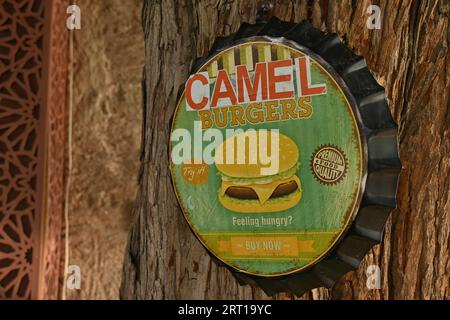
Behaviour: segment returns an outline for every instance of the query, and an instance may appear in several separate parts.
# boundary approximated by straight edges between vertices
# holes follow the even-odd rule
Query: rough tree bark
[[[403,165],[398,194],[399,202],[388,223],[383,244],[373,249],[356,272],[350,273],[331,290],[317,289],[303,298],[381,299],[404,298],[449,299],[450,295],[449,231],[450,227],[450,96],[449,90],[450,80],[450,5],[448,1],[350,1],[318,1],[274,0],[274,15],[283,20],[298,22],[309,18],[315,27],[331,32],[337,32],[351,48],[363,56],[381,84],[385,86],[389,103],[400,130],[400,148]],[[127,299],[188,298],[267,298],[262,291],[248,286],[240,287],[228,271],[215,266],[199,243],[192,235],[180,212],[170,181],[168,149],[170,119],[176,106],[177,91],[186,79],[194,59],[207,53],[215,38],[235,32],[242,22],[254,22],[259,2],[242,0],[230,1],[213,0],[189,1],[145,1],[143,9],[143,23],[146,47],[146,64],[144,74],[144,115],[141,164],[139,179],[140,188],[134,211],[134,219],[125,258],[121,297]],[[366,286],[366,267],[371,264],[380,265],[382,272],[382,290],[368,290]],[[369,16],[366,11],[370,4],[378,4],[383,12],[381,30],[370,30],[365,26]],[[287,294],[276,298],[291,298]]]

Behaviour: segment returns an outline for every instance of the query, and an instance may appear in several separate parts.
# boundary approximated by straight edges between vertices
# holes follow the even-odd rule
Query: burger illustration
[[[229,138],[216,148],[215,157],[215,163],[221,179],[221,184],[218,194],[219,202],[227,209],[235,212],[246,213],[267,213],[284,211],[293,207],[298,204],[302,196],[302,192],[300,180],[296,174],[300,164],[298,163],[299,151],[297,145],[293,140],[279,132],[278,154],[270,149],[270,140],[262,140],[257,131],[253,131],[253,140],[258,146],[253,149],[249,147],[251,141],[249,133],[242,133]],[[262,169],[268,164],[258,159],[261,149],[268,150],[272,157],[276,154],[278,158],[278,167],[268,175]],[[265,141],[266,147],[261,141]]]

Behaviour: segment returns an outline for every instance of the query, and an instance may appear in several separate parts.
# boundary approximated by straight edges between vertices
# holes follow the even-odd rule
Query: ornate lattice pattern
[[[63,38],[68,36],[64,24],[50,28],[50,15],[62,9],[52,10],[53,5],[61,5],[64,1],[24,0],[5,0],[0,2],[0,298],[36,298],[57,297],[57,282],[60,250],[63,180],[64,138],[65,73],[59,69],[67,69],[67,53],[59,54],[68,48]],[[51,50],[60,51],[56,54],[48,54],[47,44],[51,44]],[[61,31],[50,31],[64,28],[66,34],[63,36]],[[43,222],[47,227],[41,228]],[[54,21],[60,23],[59,19]]]

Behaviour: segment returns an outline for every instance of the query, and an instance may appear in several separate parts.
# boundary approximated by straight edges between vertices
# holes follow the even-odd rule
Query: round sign
[[[192,230],[205,247],[217,258],[238,271],[259,276],[278,276],[297,272],[315,263],[330,251],[350,225],[359,205],[366,168],[365,143],[361,136],[354,104],[344,85],[328,65],[311,51],[287,41],[260,38],[240,43],[216,53],[187,80],[173,119],[170,148],[172,178],[176,194],[184,215]]]

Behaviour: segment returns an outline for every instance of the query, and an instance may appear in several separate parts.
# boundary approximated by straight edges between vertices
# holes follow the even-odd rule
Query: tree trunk
[[[450,176],[450,99],[449,95],[450,75],[450,4],[446,1],[376,1],[382,12],[381,30],[370,30],[365,26],[369,15],[366,10],[372,1],[274,0],[273,14],[282,20],[298,22],[309,18],[315,27],[331,32],[337,32],[356,53],[364,56],[370,68],[385,88],[393,115],[399,125],[401,157],[404,169],[401,175],[398,196],[398,208],[393,212],[386,229],[384,242],[372,250],[356,272],[351,272],[331,290],[319,289],[305,295],[305,298],[380,299],[450,298],[449,278]],[[146,63],[144,71],[144,114],[141,163],[139,179],[140,188],[134,210],[134,217],[125,258],[121,294],[123,299],[235,299],[268,298],[260,289],[239,285],[226,269],[217,267],[200,244],[191,233],[180,211],[170,180],[168,149],[170,121],[175,109],[178,90],[187,79],[192,62],[198,57],[206,54],[217,36],[225,36],[236,31],[242,22],[254,22],[260,2],[240,0],[230,1],[174,1],[145,1],[143,9],[143,23],[146,47]],[[382,290],[369,290],[366,286],[366,267],[372,264],[380,265],[382,273]],[[276,298],[291,298],[287,294]]]

